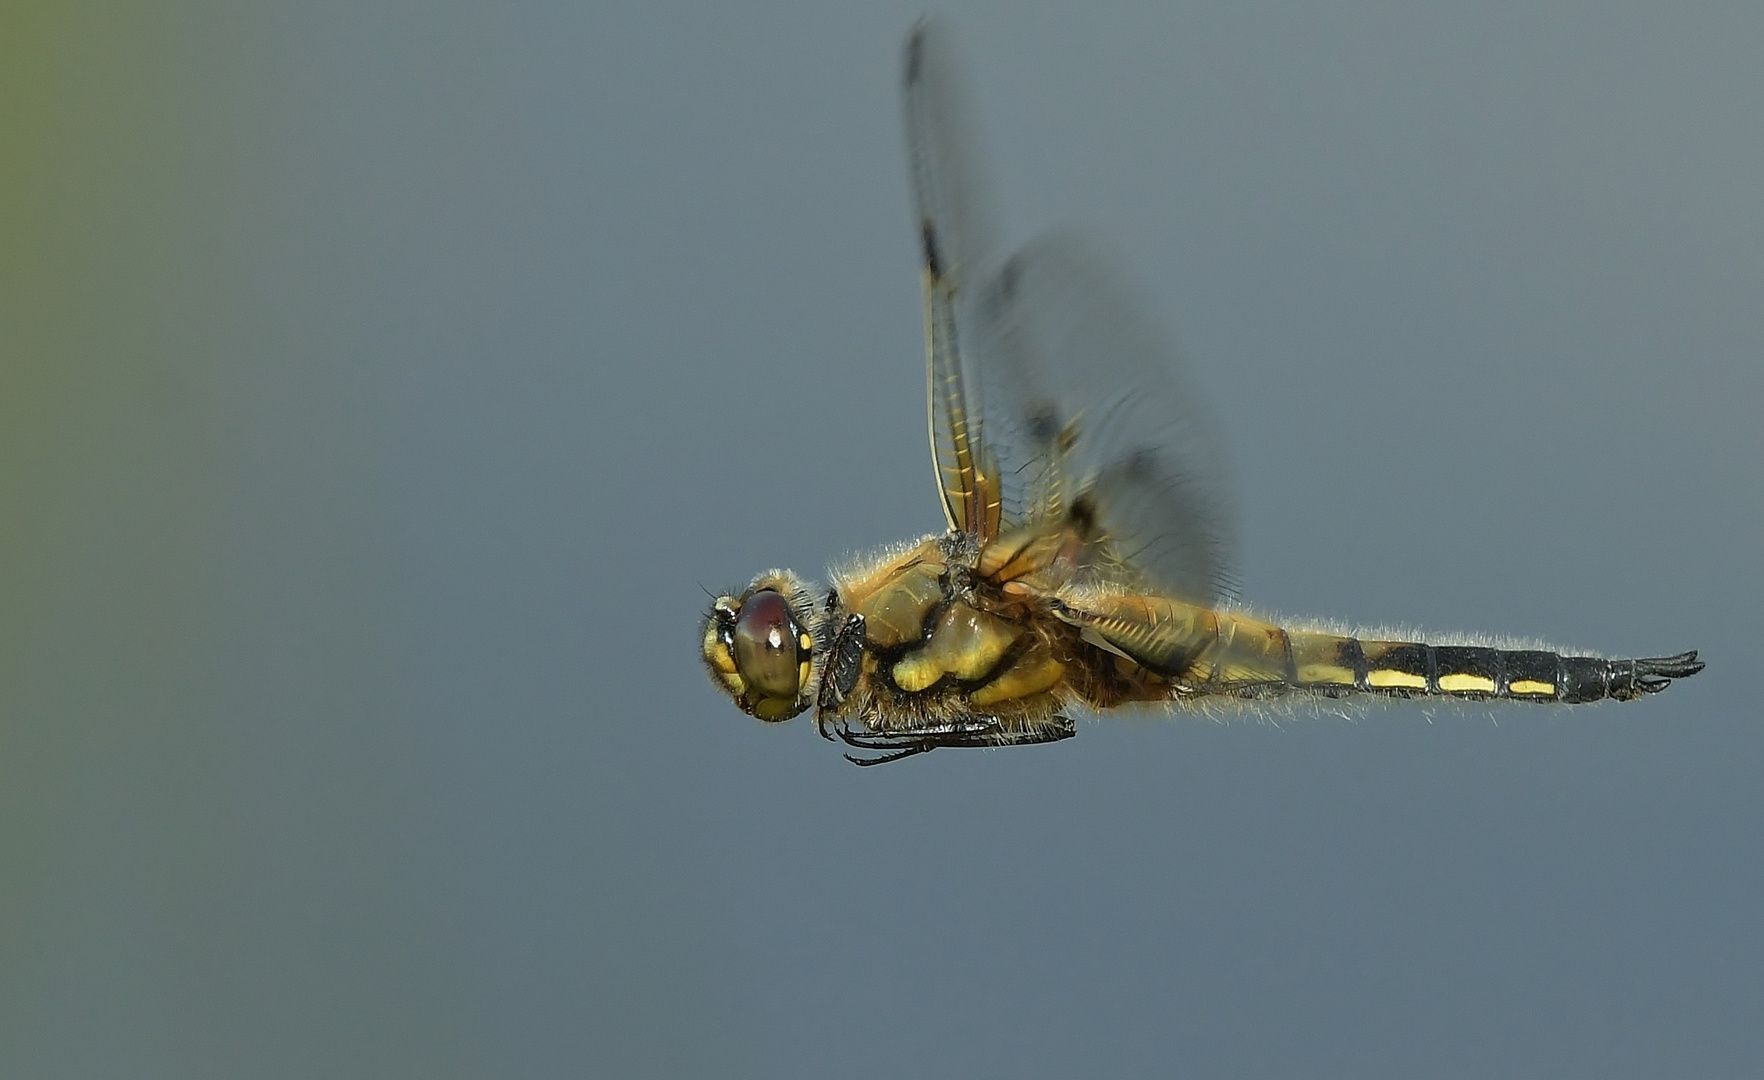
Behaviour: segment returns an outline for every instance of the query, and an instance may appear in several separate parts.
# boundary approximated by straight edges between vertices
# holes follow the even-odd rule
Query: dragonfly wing
[[[1095,247],[1067,235],[1044,239],[1002,259],[970,104],[948,32],[937,20],[925,18],[914,27],[904,56],[903,95],[911,176],[921,235],[926,312],[929,427],[939,488],[949,525],[990,544],[1009,530],[1063,534],[1057,543],[1027,541],[1016,547],[1026,568],[1053,551],[1075,560],[1082,575],[1207,603],[1231,594],[1233,537],[1221,456],[1192,395],[1183,389],[1172,352],[1128,283]]]
[[[987,450],[977,358],[966,355],[961,335],[974,286],[996,261],[989,195],[971,122],[972,114],[948,32],[933,18],[918,22],[908,39],[903,69],[903,98],[909,162],[921,240],[927,335],[928,404],[931,445],[941,498],[950,526],[989,541],[998,531],[1001,512],[997,464]]]
[[[983,398],[988,444],[1002,467],[1010,516],[1027,529],[1064,529],[1078,544],[1077,575],[1210,605],[1235,594],[1234,527],[1223,455],[1196,397],[1186,387],[1175,351],[1130,283],[1097,245],[1071,234],[1057,233],[1026,245],[990,274],[973,296],[968,345]]]

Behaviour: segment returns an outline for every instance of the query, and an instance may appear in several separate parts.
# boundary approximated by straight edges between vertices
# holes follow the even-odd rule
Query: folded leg
[[[880,752],[877,757],[861,758],[846,753],[847,759],[860,766],[883,764],[941,748],[983,748],[1040,744],[1060,741],[1076,734],[1072,720],[1057,715],[1049,725],[1023,730],[1007,730],[993,718],[904,731],[854,731],[841,720],[834,728],[840,739],[855,748]]]

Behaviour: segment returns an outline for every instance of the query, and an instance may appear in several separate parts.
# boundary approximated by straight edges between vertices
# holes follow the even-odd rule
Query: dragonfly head
[[[766,722],[781,722],[800,714],[812,704],[816,653],[813,596],[801,580],[789,571],[773,570],[760,574],[741,595],[716,597],[703,623],[702,652],[713,682],[732,696],[740,709]]]

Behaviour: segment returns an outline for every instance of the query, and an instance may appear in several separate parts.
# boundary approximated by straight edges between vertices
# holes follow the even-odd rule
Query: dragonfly
[[[1278,700],[1384,697],[1570,704],[1642,698],[1704,669],[1694,650],[1664,657],[1612,659],[1493,639],[1392,640],[1393,635],[1259,618],[1236,602],[1233,517],[1219,443],[1146,304],[1100,245],[1062,230],[1002,254],[955,51],[943,24],[926,18],[907,37],[902,78],[908,156],[921,253],[931,454],[947,531],[894,545],[836,568],[822,587],[780,568],[760,573],[743,591],[715,596],[702,624],[702,655],[714,684],[759,721],[782,723],[814,707],[820,735],[847,744],[846,758],[865,767],[945,748],[989,748],[1052,743],[1075,735],[1074,715],[1141,706],[1200,711],[1223,705],[1256,709]]]

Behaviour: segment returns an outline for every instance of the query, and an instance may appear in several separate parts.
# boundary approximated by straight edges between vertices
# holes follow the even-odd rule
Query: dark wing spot
[[[1094,493],[1087,492],[1074,500],[1067,514],[1068,523],[1076,534],[1087,542],[1094,537],[1097,531],[1099,512]]]
[[[922,225],[922,244],[925,263],[933,278],[941,278],[943,270],[934,229],[930,221],[926,220]]]
[[[1056,406],[1050,402],[1042,402],[1033,406],[1026,419],[1029,437],[1039,446],[1050,446],[1059,434],[1062,426],[1060,422]]]

